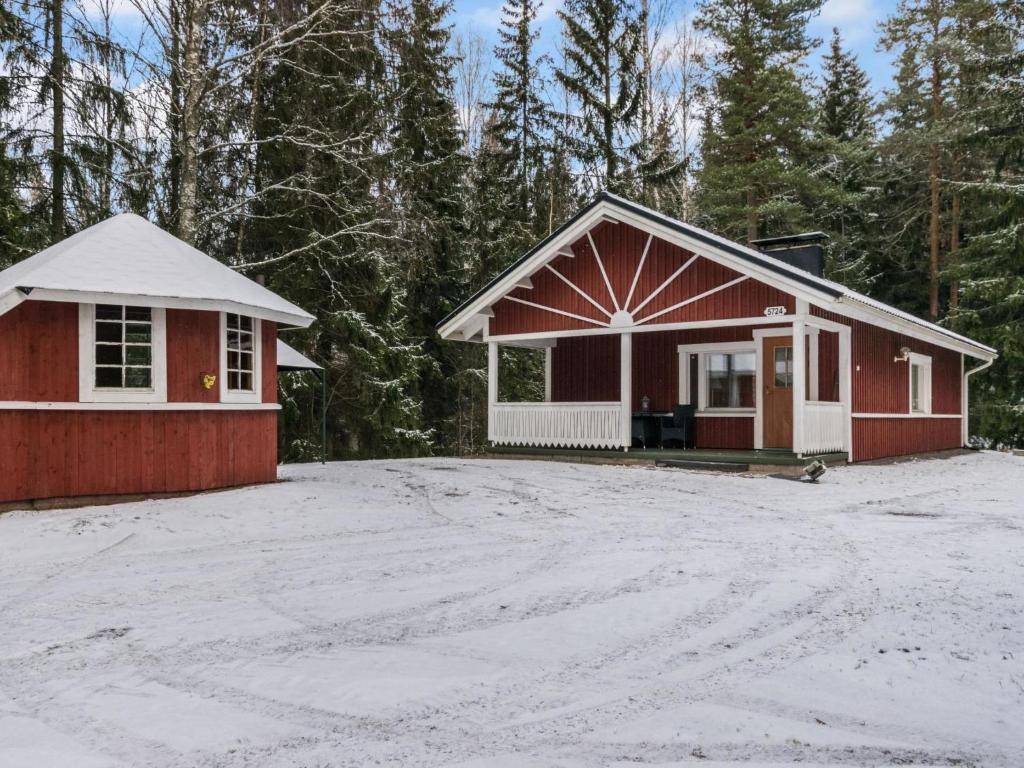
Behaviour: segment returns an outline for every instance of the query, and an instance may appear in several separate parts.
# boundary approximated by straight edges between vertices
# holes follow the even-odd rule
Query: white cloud
[[[838,25],[851,22],[873,22],[877,12],[872,0],[827,0],[822,7],[819,17],[820,21],[832,25]]]

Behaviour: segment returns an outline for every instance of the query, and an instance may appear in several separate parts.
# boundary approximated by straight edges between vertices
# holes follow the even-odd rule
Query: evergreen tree
[[[637,150],[632,138],[644,96],[638,61],[641,38],[639,22],[633,4],[616,0],[569,0],[558,14],[564,25],[566,64],[555,70],[555,75],[573,100],[578,111],[573,117],[573,131],[567,134],[568,147],[576,160],[583,164],[590,192],[603,188],[614,192],[630,193],[633,186],[630,158],[636,156]]]
[[[288,339],[326,367],[328,394],[328,453],[334,458],[407,455],[424,449],[426,441],[420,429],[420,407],[414,391],[422,350],[409,342],[405,318],[403,277],[392,253],[397,221],[389,215],[390,204],[385,192],[391,168],[385,148],[389,137],[386,57],[377,43],[382,33],[375,3],[353,2],[332,7],[318,35],[301,43],[288,58],[266,63],[254,116],[256,156],[248,183],[251,197],[240,252],[246,256],[246,272],[267,275],[269,285],[318,317],[311,328]],[[305,461],[317,455],[319,439],[319,387],[298,375],[282,383],[284,458]],[[325,10],[321,0],[315,0],[302,9],[268,8],[268,22],[277,30],[290,24],[290,13],[314,14]]]
[[[719,43],[714,55],[711,118],[702,138],[702,167],[698,176],[699,209],[708,225],[719,233],[750,241],[766,234],[784,234],[802,229],[811,223],[806,202],[816,196],[808,140],[813,116],[801,63],[815,43],[805,31],[810,17],[818,11],[822,0],[705,0],[695,24]]]
[[[396,253],[406,287],[405,305],[412,339],[424,345],[425,354],[419,373],[418,396],[423,404],[424,423],[434,434],[441,449],[450,449],[455,444],[456,398],[454,382],[461,365],[459,344],[441,341],[435,331],[436,323],[443,319],[466,293],[465,223],[466,219],[465,188],[466,159],[460,152],[463,143],[453,96],[453,63],[448,52],[450,31],[445,22],[451,7],[445,0],[410,0],[405,4],[391,6],[388,39],[393,57],[392,80],[394,85],[393,170],[400,241]]]
[[[1018,2],[995,2],[970,6],[972,22],[959,25],[958,60],[966,63],[960,81],[969,85],[971,95],[961,94],[961,102],[970,106],[960,118],[966,126],[956,142],[971,178],[955,186],[965,199],[964,243],[961,260],[954,264],[952,278],[962,282],[961,300],[949,319],[957,329],[998,349],[1000,356],[989,370],[972,378],[970,430],[997,445],[1024,447],[1024,130],[1024,78],[1024,10]]]
[[[829,52],[823,59],[823,81],[819,92],[816,131],[821,154],[821,176],[827,183],[819,185],[822,192],[815,207],[815,224],[830,234],[827,250],[827,271],[830,277],[852,287],[869,289],[870,250],[873,246],[870,234],[871,175],[875,169],[875,134],[871,121],[872,105],[867,77],[853,55],[843,50],[838,29],[834,29]]]
[[[14,145],[18,134],[10,121],[11,113],[20,97],[17,78],[7,76],[0,79],[0,269],[6,268],[26,254],[26,246],[31,247],[33,239],[30,233],[31,220],[19,193],[22,177],[25,171],[22,155]],[[0,3],[0,49],[8,51],[23,44],[28,33],[19,17],[9,9],[6,3]]]

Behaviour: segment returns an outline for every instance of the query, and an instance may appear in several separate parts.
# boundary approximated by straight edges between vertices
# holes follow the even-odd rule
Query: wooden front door
[[[762,359],[763,401],[763,448],[792,448],[793,420],[793,375],[792,336],[768,337],[763,339]]]

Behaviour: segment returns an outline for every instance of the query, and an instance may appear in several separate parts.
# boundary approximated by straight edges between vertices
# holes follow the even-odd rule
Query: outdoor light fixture
[[[804,473],[810,482],[815,482],[826,472],[827,466],[820,460],[815,460],[804,468]]]
[[[899,354],[900,355],[894,358],[894,362],[905,362],[909,360],[911,353],[911,349],[906,346],[900,348]]]

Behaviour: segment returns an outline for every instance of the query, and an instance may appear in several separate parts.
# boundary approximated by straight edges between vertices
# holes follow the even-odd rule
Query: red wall
[[[78,305],[73,303],[32,301],[22,303],[0,316],[0,401],[36,401],[77,402],[79,398],[78,365]]]
[[[275,480],[277,455],[276,434],[277,411],[0,411],[0,468],[0,501],[91,495],[150,493],[192,491]]]
[[[167,393],[169,402],[199,402],[214,403],[219,402],[220,391],[218,385],[206,390],[202,385],[202,374],[208,371],[220,376],[220,326],[219,313],[214,311],[168,309],[166,313],[167,329]]]
[[[767,306],[785,306],[790,314],[796,309],[792,297],[771,286],[750,279],[659,317],[652,321],[661,324],[693,320],[760,316]],[[647,233],[625,224],[604,223],[591,232],[619,305],[625,304],[648,237]],[[638,320],[739,277],[740,273],[701,257],[637,313]],[[594,324],[502,299],[493,308],[495,314],[490,323],[490,334],[495,335],[594,328]],[[508,295],[606,323],[607,317],[549,270],[544,267],[531,277],[533,289],[515,289]],[[557,257],[550,265],[612,313],[615,308],[588,239],[584,236],[572,246],[575,257]],[[629,307],[633,311],[692,256],[690,252],[656,238],[652,242]]]
[[[263,403],[277,403],[277,361],[276,357],[277,341],[276,323],[269,321],[262,321],[261,332],[262,336],[262,394],[261,399]]]
[[[956,416],[946,419],[919,418],[871,419],[855,419],[853,425],[853,456],[855,461],[866,461],[882,458],[959,448],[962,441],[960,417]]]

